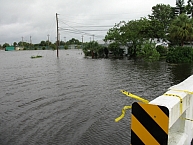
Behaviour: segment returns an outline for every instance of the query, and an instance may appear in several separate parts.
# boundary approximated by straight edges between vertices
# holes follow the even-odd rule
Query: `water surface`
[[[104,145],[118,144],[123,145],[130,144],[130,117],[131,111],[127,112],[125,118],[118,123],[114,123],[114,119],[120,115],[122,107],[126,105],[131,105],[135,100],[125,96],[119,91],[122,89],[129,91],[150,101],[162,94],[171,86],[184,80],[193,73],[193,66],[190,64],[168,64],[163,61],[151,63],[124,59],[123,60],[103,59],[86,59],[80,50],[63,50],[59,51],[59,58],[56,58],[56,51],[43,51],[0,51],[0,130],[0,144],[4,145],[93,145],[97,144]],[[42,58],[33,59],[29,58],[33,55],[42,55]]]

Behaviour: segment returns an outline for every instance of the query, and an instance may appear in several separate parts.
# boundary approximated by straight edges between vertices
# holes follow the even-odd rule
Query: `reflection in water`
[[[167,88],[183,80],[192,74],[193,66],[188,64],[176,65],[171,65],[164,62],[157,62],[151,63],[124,59],[122,60],[100,59],[85,59],[80,50],[59,51],[59,59],[56,58],[56,51],[26,51],[8,52],[0,51],[0,67],[1,67],[0,84],[0,145],[22,145],[26,144],[30,145],[39,144],[75,145],[98,144],[106,145],[111,144],[130,144],[130,111],[128,111],[125,118],[118,123],[114,123],[114,119],[120,115],[122,107],[126,105],[131,105],[135,100],[124,96],[120,92],[121,89],[127,90],[148,100],[152,100],[165,92]],[[38,54],[44,57],[32,60],[30,57]]]
[[[191,75],[192,75],[193,71],[192,72],[193,65],[191,64],[178,64],[172,65],[171,63],[170,67],[172,74],[171,72],[172,77],[172,81],[176,84],[177,84],[183,81]]]

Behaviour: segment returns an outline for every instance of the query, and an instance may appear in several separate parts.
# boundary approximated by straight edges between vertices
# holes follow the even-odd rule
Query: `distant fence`
[[[138,103],[134,103],[132,106],[131,129],[131,145],[139,145],[143,144],[150,145],[154,145],[158,144],[163,145],[193,145],[193,75],[184,81],[177,85],[170,87],[166,93],[147,104]]]

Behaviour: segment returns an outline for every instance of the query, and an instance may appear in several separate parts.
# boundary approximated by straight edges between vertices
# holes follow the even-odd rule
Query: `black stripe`
[[[132,113],[136,118],[146,129],[157,141],[159,144],[163,145],[167,145],[168,136],[162,128],[153,120],[141,106],[137,103],[133,103],[132,108]]]
[[[164,106],[158,106],[168,117],[169,119],[169,109]]]
[[[193,145],[193,140],[192,138],[191,145]]]
[[[145,145],[135,133],[131,130],[131,145]]]

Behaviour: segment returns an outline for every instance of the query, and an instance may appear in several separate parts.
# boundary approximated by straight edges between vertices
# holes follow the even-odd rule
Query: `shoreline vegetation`
[[[126,56],[130,59],[143,59],[147,61],[158,61],[164,58],[169,63],[193,63],[193,50],[192,46],[193,42],[193,2],[189,0],[185,3],[184,0],[179,0],[174,7],[164,4],[158,4],[152,7],[152,13],[146,17],[142,17],[138,20],[131,20],[127,22],[121,21],[108,30],[107,34],[103,40],[104,44],[100,44],[94,40],[89,42],[81,42],[74,38],[66,42],[63,41],[52,43],[48,41],[42,41],[38,44],[32,44],[25,42],[14,42],[13,45],[14,47],[18,46],[22,46],[24,50],[56,50],[58,44],[60,44],[57,49],[82,49],[84,54],[86,58],[121,58]],[[1,46],[0,47],[4,49],[10,45],[6,43]],[[30,58],[38,58],[41,56],[33,56]]]

